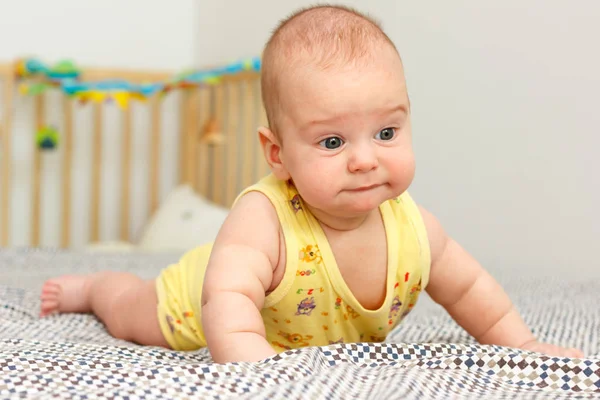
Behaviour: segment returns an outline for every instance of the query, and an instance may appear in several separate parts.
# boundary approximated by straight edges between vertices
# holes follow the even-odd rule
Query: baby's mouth
[[[380,184],[373,184],[371,185],[366,185],[351,189],[348,191],[357,192],[362,192],[370,190],[380,186]]]

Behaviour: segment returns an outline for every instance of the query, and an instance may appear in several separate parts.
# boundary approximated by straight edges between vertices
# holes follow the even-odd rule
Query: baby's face
[[[377,208],[382,202],[400,195],[406,190],[412,181],[415,167],[412,147],[409,105],[402,64],[394,49],[381,50],[381,56],[369,65],[358,68],[332,68],[324,71],[316,67],[307,66],[284,77],[281,82],[279,126],[279,134],[282,145],[281,160],[294,182],[300,194],[308,205],[332,215],[343,216],[360,215]]]

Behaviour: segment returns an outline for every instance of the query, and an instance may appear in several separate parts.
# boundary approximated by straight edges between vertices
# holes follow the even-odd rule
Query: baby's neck
[[[310,211],[319,222],[323,228],[336,231],[351,231],[359,228],[371,217],[373,213],[379,211],[377,209],[361,215],[356,216],[342,217],[329,214],[318,209],[308,207]]]

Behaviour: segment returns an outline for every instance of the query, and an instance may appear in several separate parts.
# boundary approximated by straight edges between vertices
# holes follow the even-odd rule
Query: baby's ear
[[[271,170],[276,177],[281,180],[287,180],[291,178],[281,159],[281,146],[279,140],[269,128],[261,127],[258,130],[259,139],[262,147],[265,158]]]

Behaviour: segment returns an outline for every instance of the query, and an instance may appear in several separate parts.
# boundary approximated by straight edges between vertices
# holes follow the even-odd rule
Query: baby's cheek
[[[394,160],[392,179],[400,186],[407,186],[411,183],[415,173],[415,162],[413,157],[406,156],[398,159]]]

